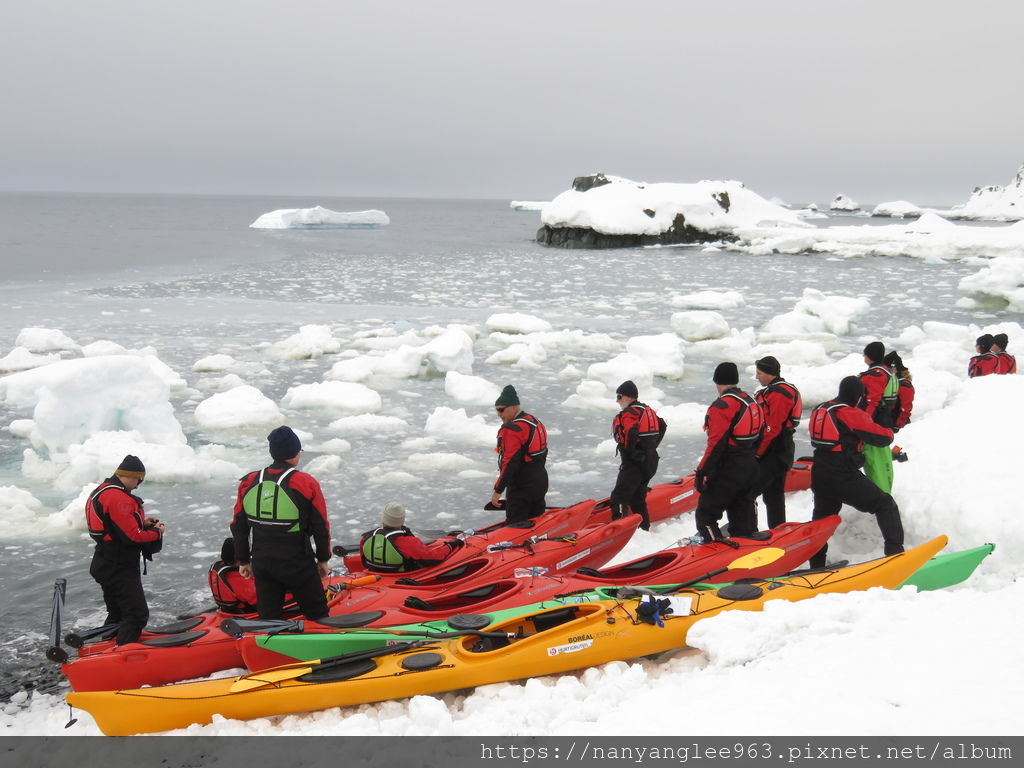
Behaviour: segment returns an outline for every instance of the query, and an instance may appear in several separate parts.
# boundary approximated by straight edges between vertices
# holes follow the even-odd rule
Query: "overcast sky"
[[[977,184],[1007,184],[1024,158],[1024,4],[1012,0],[805,2],[763,0],[695,3],[684,0],[386,0],[150,2],[146,0],[62,0],[6,4],[0,25],[0,189],[549,199],[569,186],[574,176],[599,171],[650,182],[735,178],[766,197],[825,202],[840,191],[864,202],[906,199],[922,204],[961,202]]]

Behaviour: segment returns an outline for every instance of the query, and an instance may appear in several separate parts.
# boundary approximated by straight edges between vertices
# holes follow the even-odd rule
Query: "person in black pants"
[[[231,527],[240,573],[244,578],[255,578],[258,614],[264,619],[281,619],[286,593],[291,592],[305,617],[314,621],[328,615],[328,608],[322,580],[330,574],[330,528],[324,496],[318,483],[312,476],[296,469],[301,455],[301,444],[297,435],[286,425],[272,431],[268,436],[270,455],[274,462],[264,469],[247,474],[240,482]]]
[[[762,410],[765,420],[765,433],[756,452],[759,476],[758,491],[763,497],[766,512],[768,528],[774,528],[786,521],[785,483],[795,455],[794,432],[800,421],[802,413],[802,400],[797,388],[780,377],[781,369],[779,361],[774,356],[767,356],[756,361],[755,376],[762,388],[755,393],[755,398]]]
[[[640,530],[649,530],[650,523],[646,501],[649,480],[656,474],[659,462],[657,447],[663,436],[662,427],[664,423],[650,406],[638,401],[638,389],[633,381],[627,380],[616,389],[616,401],[620,410],[613,421],[612,434],[616,444],[616,452],[620,457],[620,466],[615,485],[611,492],[610,498],[613,519],[620,519],[630,512],[641,515]]]
[[[707,410],[704,427],[707,437],[707,445],[696,472],[695,488],[701,494],[695,514],[698,535],[712,541],[725,538],[718,524],[724,510],[728,517],[730,537],[752,537],[756,532],[755,495],[759,479],[755,453],[763,432],[763,417],[757,402],[738,387],[738,369],[734,363],[724,362],[716,367],[713,377],[719,396]]]
[[[89,534],[96,544],[89,572],[100,586],[108,613],[105,624],[120,624],[115,641],[118,645],[137,642],[149,618],[149,610],[141,579],[140,559],[149,560],[161,548],[165,525],[153,517],[144,517],[142,499],[132,493],[142,483],[145,476],[145,468],[139,457],[127,455],[112,475],[98,486],[89,496],[85,512]]]
[[[885,556],[903,552],[904,535],[898,506],[890,494],[883,491],[860,471],[864,461],[862,447],[864,443],[880,446],[889,445],[894,437],[892,431],[879,425],[858,406],[866,394],[859,377],[849,376],[841,381],[837,398],[818,405],[811,413],[810,434],[814,452],[811,487],[814,501],[812,519],[816,520],[839,513],[843,503],[874,515],[883,537]],[[826,565],[827,544],[809,559],[812,568]]]
[[[548,487],[548,477],[546,469],[547,445],[547,432],[545,426],[534,416],[522,410],[517,393],[512,385],[506,385],[495,402],[495,409],[502,423],[497,433],[498,477],[494,485],[489,508],[501,508],[500,498],[502,493],[506,493],[505,512],[507,522],[518,522],[537,517],[545,512],[545,498]]]

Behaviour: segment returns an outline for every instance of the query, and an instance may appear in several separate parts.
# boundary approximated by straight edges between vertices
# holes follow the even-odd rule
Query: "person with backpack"
[[[866,395],[861,377],[847,376],[840,382],[837,398],[817,405],[811,412],[809,430],[814,453],[811,480],[813,499],[812,519],[816,520],[839,513],[844,503],[874,515],[883,537],[885,556],[903,552],[904,535],[898,506],[890,494],[881,489],[860,471],[864,463],[863,448],[868,444],[888,450],[893,438],[893,431],[878,424],[860,407]],[[824,567],[826,560],[827,544],[809,560],[811,568]]]
[[[406,510],[400,503],[390,502],[384,506],[380,526],[361,535],[360,550],[363,566],[366,570],[379,573],[407,572],[441,563],[466,543],[462,539],[454,538],[425,543],[415,536],[409,528],[405,526]]]
[[[991,334],[986,333],[976,338],[975,350],[977,354],[970,358],[968,369],[968,377],[972,378],[999,373],[999,357],[990,350],[996,338]]]
[[[701,494],[695,514],[698,535],[708,540],[720,540],[725,538],[718,524],[724,511],[728,517],[729,537],[752,537],[756,532],[755,496],[758,483],[758,471],[755,453],[763,434],[763,414],[756,401],[738,387],[738,368],[733,362],[723,362],[716,367],[713,377],[719,396],[707,410],[704,425],[708,443],[696,471],[695,489]]]
[[[119,624],[115,641],[117,645],[137,642],[149,618],[149,610],[141,579],[144,568],[140,569],[140,563],[150,559],[161,548],[166,527],[157,518],[144,516],[142,499],[133,493],[143,482],[146,470],[142,461],[134,455],[126,455],[111,477],[105,480],[90,494],[86,503],[85,514],[89,535],[96,544],[89,573],[101,587],[104,602],[108,613],[104,624]]]
[[[864,346],[864,362],[870,367],[859,375],[865,391],[863,409],[874,422],[888,430],[892,429],[899,406],[898,401],[898,381],[895,374],[885,362],[885,345],[880,341],[874,341]],[[893,456],[890,448],[869,443],[863,446],[864,472],[884,493],[891,493],[893,481]]]
[[[890,351],[884,358],[884,363],[896,374],[898,386],[896,406],[895,404],[892,431],[897,432],[910,422],[915,395],[915,391],[911,372],[905,366],[897,351]]]
[[[222,545],[220,559],[212,564],[208,572],[208,584],[218,609],[226,613],[239,614],[256,612],[257,597],[254,579],[242,577],[236,560],[233,537],[226,537]]]
[[[281,619],[286,592],[291,592],[305,617],[314,621],[329,614],[322,580],[330,574],[328,562],[331,556],[330,529],[325,500],[319,484],[312,476],[297,469],[302,450],[299,438],[291,428],[282,425],[268,435],[269,450],[273,463],[264,469],[251,472],[241,479],[230,527],[240,572],[243,578],[255,578],[258,612],[261,619]]]
[[[634,381],[628,380],[619,385],[616,391],[616,401],[620,411],[612,421],[612,435],[616,443],[616,453],[620,458],[620,465],[615,485],[611,492],[612,519],[619,519],[631,512],[641,516],[640,530],[650,530],[650,522],[646,501],[649,482],[657,472],[659,461],[658,448],[667,426],[654,409],[638,400],[638,390]]]
[[[768,528],[774,528],[786,521],[785,483],[795,456],[794,432],[800,421],[802,413],[802,398],[796,387],[781,378],[781,365],[775,357],[767,356],[755,361],[755,376],[762,388],[755,393],[755,399],[764,414],[765,426],[764,435],[756,452],[758,467],[758,492],[764,499]]]
[[[495,402],[495,409],[502,423],[497,434],[498,474],[490,501],[490,508],[501,509],[501,493],[507,495],[504,507],[507,522],[518,522],[537,517],[545,511],[545,498],[548,487],[548,477],[545,465],[547,456],[547,430],[540,420],[521,409],[518,395],[513,385],[506,385]]]
[[[996,374],[1016,374],[1017,370],[1015,357],[1006,350],[1008,343],[1008,335],[1004,333],[998,333],[993,335],[993,339],[990,350],[997,357]]]

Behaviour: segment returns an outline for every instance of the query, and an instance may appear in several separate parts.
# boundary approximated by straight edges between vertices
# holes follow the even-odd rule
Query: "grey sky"
[[[548,199],[568,187],[573,176],[598,171],[654,182],[736,177],[766,197],[825,202],[840,191],[866,202],[907,198],[920,204],[959,203],[976,184],[1007,183],[1024,158],[1023,46],[1024,5],[1009,0],[809,2],[728,2],[557,0],[457,0],[268,2],[261,0],[154,3],[143,0],[60,0],[56,2],[7,4],[0,27],[0,189],[203,192]]]

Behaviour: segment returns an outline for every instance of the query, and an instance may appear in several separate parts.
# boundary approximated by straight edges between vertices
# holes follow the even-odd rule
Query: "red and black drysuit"
[[[234,562],[227,562],[219,559],[210,568],[208,572],[208,583],[213,597],[219,609],[227,613],[239,614],[250,613],[256,611],[257,598],[256,588],[254,579],[246,579],[240,574],[238,565]]]
[[[663,435],[660,420],[653,408],[635,400],[615,416],[612,427],[612,434],[616,444],[616,452],[620,457],[620,465],[616,483],[610,494],[613,520],[624,517],[628,510],[642,517],[640,529],[649,530],[650,523],[646,501],[649,482],[657,472],[659,461],[657,447]]]
[[[722,392],[707,410],[704,427],[707,434],[707,447],[697,467],[696,487],[701,494],[695,514],[698,533],[708,538],[723,538],[718,524],[724,510],[728,519],[730,537],[749,537],[756,532],[755,496],[758,482],[758,470],[755,452],[763,432],[763,415],[756,401],[737,387],[732,386]]]
[[[286,461],[276,461],[263,471],[263,480],[277,482],[283,473],[289,473],[280,486],[300,512],[299,532],[289,532],[252,525],[243,508],[243,500],[249,490],[259,481],[260,471],[255,471],[244,476],[240,482],[232,521],[230,526],[239,565],[251,564],[257,592],[257,609],[261,619],[280,619],[287,592],[291,592],[301,611],[308,619],[315,620],[328,615],[327,601],[317,565],[331,559],[330,528],[325,499],[319,484],[311,475],[294,469]]]
[[[1015,356],[1003,350],[1002,352],[994,353],[997,359],[997,363],[995,373],[1000,374],[1016,374],[1017,370]]]
[[[149,617],[149,610],[142,584],[140,562],[143,558],[150,559],[162,546],[162,535],[157,529],[146,528],[142,499],[130,493],[116,475],[105,480],[90,494],[85,511],[88,530],[96,545],[89,573],[100,585],[108,614],[104,624],[120,624],[115,642],[119,645],[138,641]]]
[[[407,572],[439,564],[464,544],[461,540],[451,539],[426,543],[421,540],[406,526],[398,528],[382,526],[362,534],[359,548],[362,558],[363,567],[369,571],[386,573]],[[365,542],[373,536],[384,536],[402,558],[401,564],[387,564],[382,560],[368,559],[364,550]]]
[[[493,488],[496,493],[506,492],[506,522],[515,522],[537,517],[545,511],[545,496],[548,489],[548,477],[545,466],[547,453],[547,430],[536,417],[521,411],[511,420],[500,427],[497,436],[497,447],[499,474]]]
[[[968,376],[971,378],[999,373],[999,358],[996,353],[986,352],[971,357],[968,366]]]
[[[889,367],[881,363],[872,363],[867,370],[859,374],[860,380],[864,387],[864,410],[877,424],[890,429],[894,422],[897,404],[893,399],[886,397],[885,393],[891,378],[896,376]]]
[[[894,432],[904,427],[910,422],[915,395],[915,389],[911,379],[907,378],[900,378],[898,384],[898,401],[896,414],[894,424]]]
[[[785,492],[786,477],[795,457],[794,433],[802,414],[802,399],[799,392],[793,385],[781,378],[777,378],[756,392],[755,398],[763,413],[765,425],[764,434],[756,452],[758,464],[758,491],[764,500],[768,529],[786,522]]]
[[[860,511],[874,514],[883,538],[885,556],[902,552],[904,537],[899,510],[891,495],[883,491],[860,471],[865,462],[862,452],[863,443],[879,446],[888,446],[894,437],[892,431],[877,424],[865,411],[836,399],[820,404],[811,413],[810,434],[814,452],[811,485],[814,500],[812,519],[816,520],[839,513],[843,504],[849,504]],[[827,544],[809,560],[812,567],[825,566]]]

